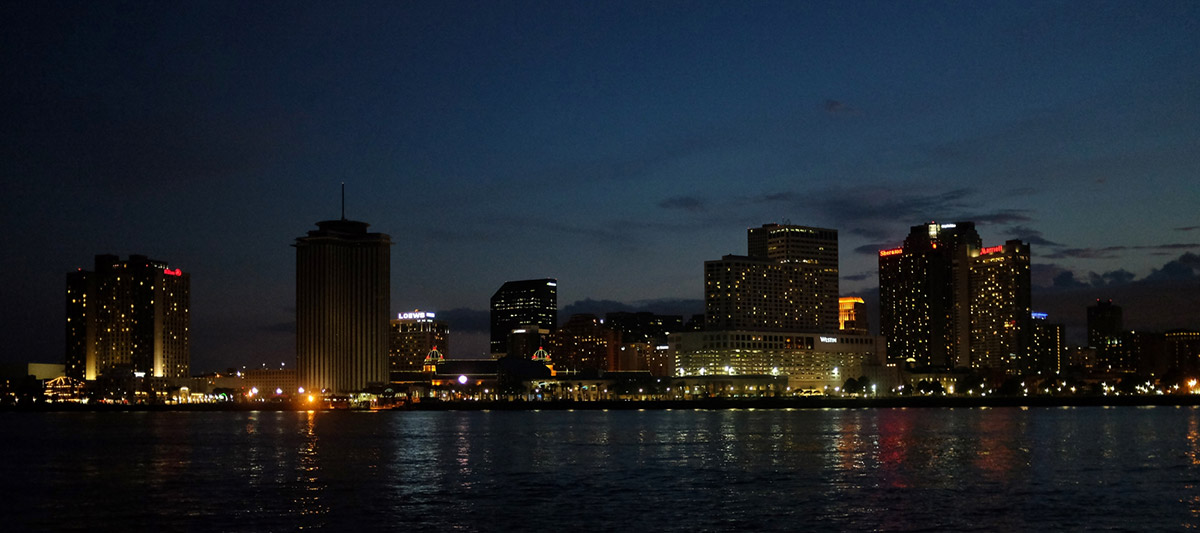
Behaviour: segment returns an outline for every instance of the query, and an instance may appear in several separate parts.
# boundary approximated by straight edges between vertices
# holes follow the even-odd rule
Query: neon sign
[[[839,340],[835,337],[831,337],[821,336],[820,335],[819,340],[824,343],[837,343],[838,341]]]
[[[903,252],[903,248],[894,248],[896,249],[883,250],[879,251],[879,256],[884,257],[901,254]]]
[[[410,320],[431,319],[435,318],[435,313],[431,312],[414,312],[400,313],[398,316],[399,319],[404,320]]]
[[[986,247],[981,250],[981,255],[985,255],[989,254],[1003,251],[1003,246],[994,246],[990,247]]]
[[[168,268],[165,268],[163,272],[164,274],[174,276],[181,276],[182,274],[181,270],[177,268],[173,270]]]

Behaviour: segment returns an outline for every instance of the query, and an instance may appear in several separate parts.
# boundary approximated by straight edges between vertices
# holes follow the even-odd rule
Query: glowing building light
[[[181,276],[182,274],[181,270],[177,268],[178,269],[171,270],[173,269],[164,269],[163,273],[167,275],[176,276]]]
[[[981,255],[985,255],[989,254],[1003,251],[1004,247],[1000,246],[985,247],[980,251]]]
[[[464,375],[460,375],[457,379],[457,380],[460,384],[464,385],[468,382],[468,378]]]

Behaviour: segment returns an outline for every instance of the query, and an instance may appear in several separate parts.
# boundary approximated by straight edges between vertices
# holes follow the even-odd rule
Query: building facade
[[[399,314],[397,318],[390,321],[389,372],[417,372],[422,370],[426,357],[435,349],[444,354],[449,352],[449,327],[447,323],[436,319],[436,314],[432,312],[413,311]]]
[[[586,314],[571,315],[565,324],[553,334],[551,341],[550,356],[557,370],[569,373],[596,373],[606,371],[618,370],[620,363],[621,333],[604,325],[602,320],[594,315]]]
[[[298,385],[308,390],[342,393],[359,391],[371,384],[386,383],[389,378],[390,254],[391,239],[387,234],[367,232],[368,223],[343,219],[317,222],[318,229],[296,240],[297,372]]]
[[[982,249],[982,242],[971,221],[951,224],[931,223],[912,227],[902,247],[879,251],[880,309],[880,333],[887,338],[889,360],[916,366],[947,368],[967,366],[970,360],[970,253]]]
[[[1035,362],[1035,370],[1056,374],[1065,371],[1068,365],[1064,358],[1064,346],[1065,338],[1063,325],[1048,322],[1048,314],[1035,312],[1031,316],[1031,336],[1030,351]]]
[[[1126,357],[1128,352],[1122,347],[1123,321],[1123,311],[1120,306],[1113,304],[1112,300],[1103,301],[1098,299],[1095,305],[1087,307],[1087,334],[1088,346],[1095,349],[1098,368],[1107,371],[1134,371],[1135,364]]]
[[[508,340],[514,329],[533,328],[553,331],[557,326],[557,280],[549,278],[506,282],[492,296],[490,304],[491,331],[490,348],[493,357],[501,357],[509,353]]]
[[[683,376],[730,375],[768,375],[787,376],[789,387],[794,391],[826,393],[840,387],[849,379],[863,376],[865,366],[879,366],[886,348],[883,337],[835,333],[811,335],[786,333],[775,331],[720,331],[716,332],[687,332],[670,335],[669,349],[675,360],[676,375]]]
[[[190,375],[189,307],[190,295],[190,274],[169,266],[166,262],[134,254],[125,262],[114,255],[96,255],[93,271],[78,270],[67,275],[66,308],[66,351],[65,364],[67,376],[82,380],[94,380],[101,376],[125,377],[140,376],[178,378]]]
[[[868,334],[869,324],[867,308],[865,301],[860,297],[841,297],[839,300],[839,330],[847,333]]]
[[[1032,338],[1031,281],[1030,247],[1017,240],[1009,240],[1004,245],[985,247],[970,254],[970,367],[994,369],[1015,373],[1036,370],[1037,364],[1030,351]]]

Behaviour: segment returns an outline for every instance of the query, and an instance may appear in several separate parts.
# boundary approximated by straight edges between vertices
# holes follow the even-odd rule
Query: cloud
[[[1030,211],[1021,209],[1003,209],[990,213],[986,213],[964,216],[959,219],[975,222],[980,225],[995,224],[1008,224],[1016,222],[1027,222],[1033,220],[1026,214]]]
[[[658,206],[665,209],[675,209],[693,212],[700,212],[705,210],[705,202],[698,198],[691,196],[679,196],[666,199],[659,202]]]
[[[856,247],[853,251],[858,254],[867,255],[877,255],[880,250],[895,248],[900,243],[872,243]]]
[[[1184,231],[1182,232],[1192,231],[1200,229],[1200,226],[1186,226],[1188,227],[1184,227],[1172,228],[1176,231]]]
[[[438,312],[437,315],[438,319],[446,321],[452,333],[453,332],[490,332],[490,311],[486,310],[477,310],[466,308],[457,308]]]
[[[1053,246],[1057,247],[1062,245],[1044,238],[1041,232],[1024,226],[1016,226],[1006,229],[1004,233],[1032,245],[1047,246]]]
[[[1160,269],[1156,269],[1149,274],[1145,279],[1149,281],[1189,281],[1200,280],[1200,256],[1194,253],[1185,253],[1177,259],[1167,263]]]
[[[1119,286],[1128,284],[1133,281],[1137,277],[1133,273],[1123,269],[1106,272],[1102,274],[1098,274],[1094,272],[1089,273],[1089,278],[1093,287],[1100,287]]]
[[[867,271],[856,274],[849,275],[845,275],[841,276],[841,279],[847,281],[862,281],[874,278],[877,274],[877,270],[870,270],[872,271]]]
[[[575,302],[559,309],[560,323],[570,316],[576,314],[593,314],[601,317],[610,312],[649,312],[662,315],[681,315],[685,321],[693,315],[703,313],[705,306],[703,299],[660,299],[636,301],[629,303],[610,300],[594,300],[589,298]]]
[[[843,102],[831,99],[826,99],[823,105],[823,108],[825,112],[831,115],[860,115],[861,113],[858,109],[854,108]]]
[[[1182,250],[1200,249],[1200,243],[1171,243],[1173,244],[1126,246],[1114,246],[1098,248],[1073,248],[1060,250],[1042,257],[1053,259],[1070,258],[1095,259],[1111,259],[1121,257],[1120,252],[1127,252],[1131,251],[1144,252],[1152,255],[1167,252]]]

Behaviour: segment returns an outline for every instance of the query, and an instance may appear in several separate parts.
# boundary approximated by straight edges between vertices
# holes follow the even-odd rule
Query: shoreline
[[[1116,407],[1200,407],[1200,395],[1164,395],[1160,396],[1017,397],[900,397],[876,398],[765,398],[745,399],[719,398],[696,400],[607,400],[585,401],[428,401],[391,408],[365,409],[314,409],[285,403],[269,404],[96,405],[61,403],[41,403],[29,406],[2,406],[0,412],[114,412],[322,411],[328,412],[345,411],[361,412],[372,411],[502,411],[693,410],[730,410],[747,409],[776,410],[799,409],[883,409],[906,408],[1025,408]]]

